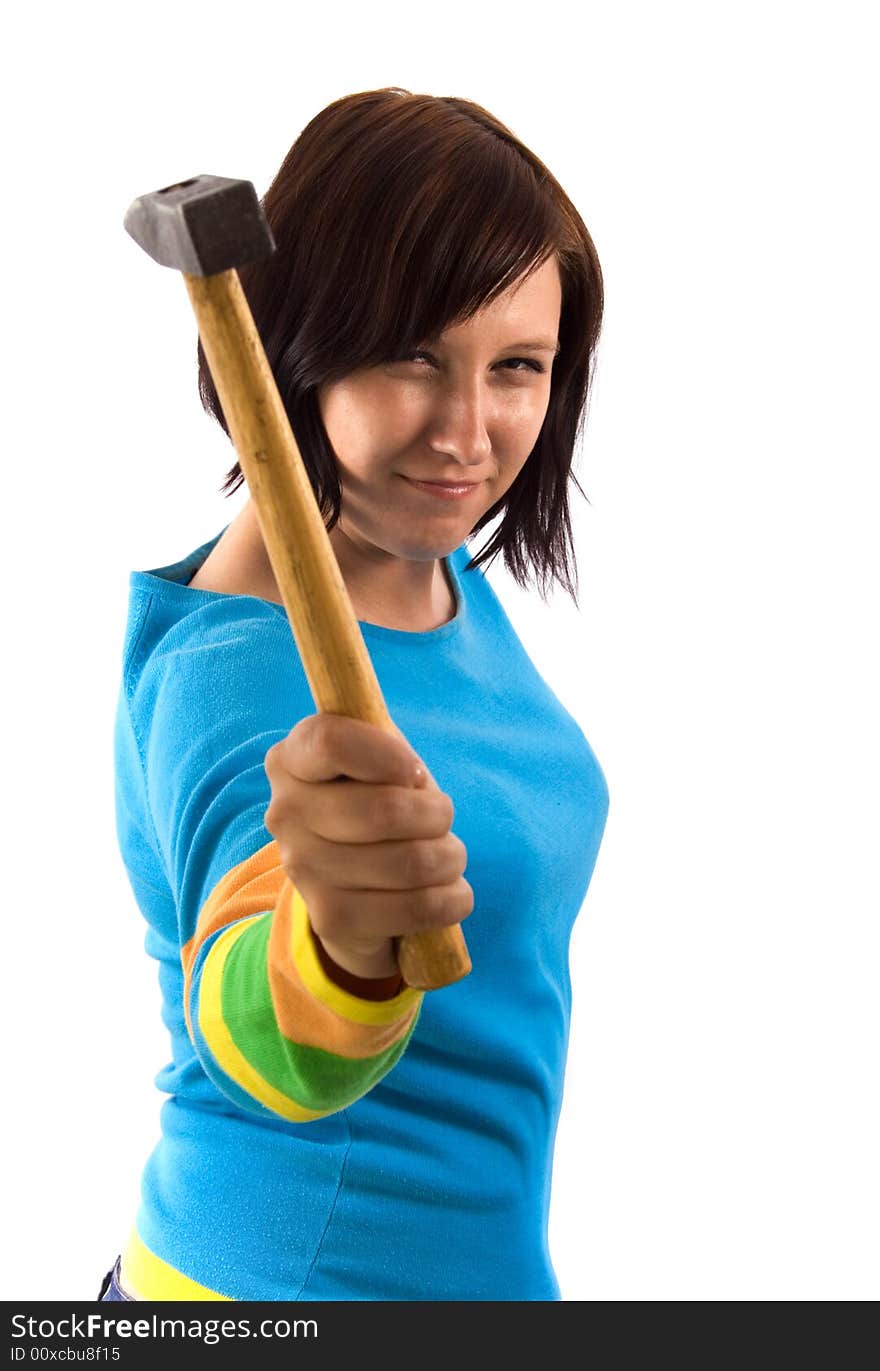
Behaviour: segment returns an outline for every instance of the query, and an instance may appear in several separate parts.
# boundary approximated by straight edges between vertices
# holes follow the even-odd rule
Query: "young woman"
[[[343,97],[318,114],[295,142],[263,201],[278,251],[240,272],[398,736],[342,716],[317,715],[251,503],[210,542],[171,566],[132,573],[115,741],[119,843],[159,973],[172,1059],[159,1074],[163,1133],[143,1172],[140,1209],[101,1299],[440,1300],[559,1300],[547,1239],[551,1173],[570,1022],[569,937],[593,871],[609,807],[606,781],[587,740],[531,662],[479,566],[499,553],[519,584],[561,582],[571,593],[568,491],[602,317],[602,274],[589,232],[549,170],[481,106],[389,88]],[[473,970],[464,980],[428,994],[405,985],[397,970],[394,939],[422,928],[464,921]],[[226,428],[202,353],[199,385],[205,407]],[[489,542],[472,558],[473,536],[497,520]],[[242,483],[236,464],[223,489]]]

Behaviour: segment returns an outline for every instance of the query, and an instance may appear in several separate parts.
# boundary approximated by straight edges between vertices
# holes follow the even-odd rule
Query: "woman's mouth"
[[[482,482],[464,482],[457,484],[419,480],[405,476],[404,479],[413,486],[437,497],[454,500],[465,498],[478,489]]]

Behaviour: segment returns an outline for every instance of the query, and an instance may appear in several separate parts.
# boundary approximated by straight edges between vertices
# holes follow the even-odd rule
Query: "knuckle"
[[[419,931],[433,926],[435,922],[434,913],[435,905],[429,889],[411,890],[403,907],[410,926],[406,932]]]
[[[393,788],[388,788],[378,793],[373,812],[376,822],[383,831],[395,832],[400,829],[412,813],[412,799],[405,793]]]
[[[294,830],[292,809],[288,795],[280,792],[274,786],[269,802],[264,813],[264,826],[276,837],[288,837]]]
[[[332,727],[329,721],[332,716],[321,713],[306,716],[297,723],[288,736],[292,745],[306,755],[312,757],[319,757],[325,752],[332,735]]]
[[[456,924],[468,917],[473,910],[474,902],[473,890],[466,881],[460,880],[453,885],[435,886],[419,892],[414,901],[414,915],[420,926],[428,928]]]
[[[264,769],[274,788],[283,783],[285,777],[289,775],[285,765],[286,756],[285,739],[275,743],[266,753],[264,757]]]
[[[434,844],[429,841],[415,841],[407,845],[405,853],[405,877],[408,885],[415,888],[430,884],[432,877],[436,874],[438,866],[438,854]]]
[[[441,887],[433,887],[424,890],[418,903],[418,915],[422,923],[427,927],[432,927],[444,923],[448,917],[449,903],[448,889]]]
[[[312,714],[300,720],[290,735],[303,750],[309,753],[314,753],[319,751],[327,734],[325,716],[318,714]]]
[[[264,813],[264,827],[277,839],[282,837],[284,828],[284,809],[277,796],[273,795]]]
[[[463,842],[456,834],[449,833],[454,843],[454,857],[457,873],[460,877],[466,868],[468,861],[468,855],[466,846]]]
[[[289,786],[293,778],[291,769],[294,764],[297,748],[297,740],[288,735],[277,742],[266,752],[264,759],[264,767],[274,791]]]
[[[328,712],[323,711],[310,716],[311,729],[313,736],[327,743],[340,736],[345,730],[345,719],[341,716]]]

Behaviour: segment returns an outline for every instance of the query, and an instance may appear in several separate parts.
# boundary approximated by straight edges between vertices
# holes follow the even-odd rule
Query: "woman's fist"
[[[271,787],[271,800],[265,815],[265,826],[277,841],[284,870],[302,895],[313,930],[334,962],[360,977],[385,977],[397,970],[393,939],[427,929],[459,923],[473,911],[473,892],[463,875],[468,860],[465,846],[450,830],[454,812],[450,797],[439,789],[402,733],[336,714],[321,713],[307,716],[265,754],[265,768]]]

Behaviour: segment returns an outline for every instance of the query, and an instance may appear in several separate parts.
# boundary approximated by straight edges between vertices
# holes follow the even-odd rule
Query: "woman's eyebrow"
[[[561,346],[558,340],[544,339],[536,339],[528,341],[511,343],[503,345],[503,349],[519,349],[525,351],[548,351],[557,354],[561,351]],[[442,346],[442,338],[436,337],[428,341],[431,346]]]
[[[557,354],[561,351],[561,346],[557,340],[550,341],[542,339],[515,343],[508,345],[522,350],[545,351],[551,351]]]

